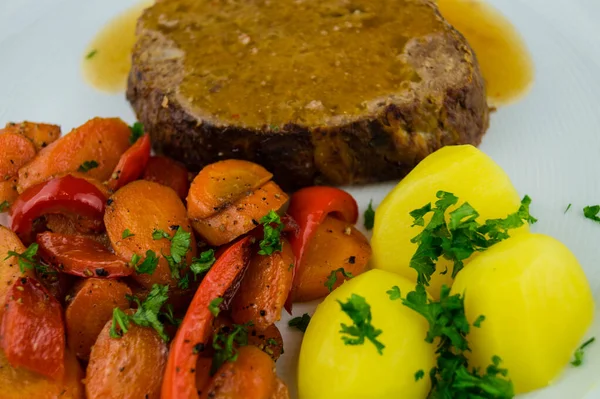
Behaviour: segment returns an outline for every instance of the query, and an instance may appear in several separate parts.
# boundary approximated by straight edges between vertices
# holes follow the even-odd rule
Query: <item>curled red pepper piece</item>
[[[39,245],[39,254],[46,262],[54,267],[61,272],[82,277],[114,278],[128,276],[133,273],[134,269],[118,256],[111,252],[104,246],[93,239],[75,235],[69,235],[50,232],[45,232],[38,235],[36,240]]]
[[[7,298],[0,331],[2,338],[2,346],[7,359],[13,367],[22,367],[57,380],[61,379],[64,374],[65,342],[65,331],[61,306],[55,298],[36,280],[28,277],[21,277],[16,280],[7,294]]]
[[[291,196],[290,205],[287,212],[298,225],[298,229],[296,234],[290,234],[289,240],[296,259],[294,271],[294,282],[292,285],[292,291],[296,283],[297,269],[301,264],[303,255],[318,227],[329,214],[348,223],[355,224],[358,219],[358,206],[355,200],[351,195],[344,191],[333,187],[319,186],[314,186],[302,189],[298,191]],[[285,307],[287,311],[291,313],[293,299],[290,291],[287,299]]]
[[[34,220],[46,214],[56,213],[81,215],[102,222],[107,198],[94,184],[84,179],[66,175],[30,187],[17,198],[10,210],[11,224],[11,229],[27,242],[31,241],[29,235]]]
[[[230,288],[235,285],[244,272],[248,265],[250,259],[251,237],[244,237],[227,248],[217,260],[200,284],[172,343],[164,377],[161,398],[166,399],[183,399],[198,398],[195,370],[198,357],[208,344],[212,333],[214,316],[209,309],[211,302],[217,298],[223,298]]]
[[[136,180],[142,176],[150,157],[151,149],[150,135],[146,134],[140,138],[128,149],[123,153],[111,177],[108,181],[107,184],[110,189],[114,191],[131,182]]]

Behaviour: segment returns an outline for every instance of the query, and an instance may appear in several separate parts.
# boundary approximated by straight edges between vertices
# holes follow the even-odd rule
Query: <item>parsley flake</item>
[[[423,378],[425,374],[423,370],[421,369],[416,372],[414,378],[415,376],[415,381],[418,381]]]
[[[588,206],[584,207],[583,212],[585,217],[596,222],[600,222],[600,217],[598,217],[598,213],[600,212],[600,205],[594,205],[592,206]]]
[[[268,214],[261,219],[260,222],[263,226],[264,234],[263,238],[259,243],[260,250],[257,253],[261,255],[270,255],[275,252],[280,252],[282,249],[281,237],[280,236],[284,226],[280,219],[279,215],[275,211],[271,210]],[[272,227],[274,223],[275,227]]]
[[[342,341],[347,345],[363,345],[365,338],[373,343],[380,355],[382,355],[385,345],[376,339],[383,332],[371,325],[372,317],[370,305],[366,301],[364,297],[352,293],[350,298],[344,303],[338,300],[343,312],[347,314],[353,322],[353,325],[349,326],[343,323],[341,325]]]
[[[576,350],[574,354],[575,359],[571,362],[572,365],[576,367],[580,366],[583,362],[584,354],[584,349],[595,341],[595,337],[592,337],[585,342],[577,349]]]
[[[369,203],[367,208],[364,213],[364,227],[368,230],[372,230],[374,226],[375,216],[375,212],[373,208],[372,207],[372,199]]]
[[[190,269],[194,275],[194,280],[196,280],[197,276],[208,272],[212,266],[216,261],[213,248],[208,250],[201,253],[199,258],[193,258],[190,267]]]
[[[569,203],[564,212],[565,215],[570,209],[572,205],[573,204]]]
[[[401,299],[401,294],[400,290],[398,286],[393,286],[390,290],[386,291],[386,292],[391,300],[396,300]]]
[[[10,203],[7,201],[5,200],[0,203],[0,213],[3,213],[7,211],[10,207]]]
[[[463,261],[470,257],[474,252],[483,251],[495,244],[509,238],[508,230],[520,227],[526,223],[534,224],[537,220],[528,212],[531,200],[528,196],[523,197],[519,210],[503,219],[490,219],[481,224],[477,221],[479,214],[470,204],[465,202],[450,213],[448,223],[446,219],[446,211],[458,203],[458,198],[451,193],[438,191],[436,195],[438,199],[433,207],[430,203],[409,213],[413,218],[413,226],[424,226],[423,230],[410,241],[419,245],[410,262],[410,267],[418,271],[417,283],[427,285],[436,269],[436,262],[441,256],[454,262],[452,275],[453,279],[464,266]],[[424,216],[432,214],[429,223],[425,226]]]
[[[186,267],[185,260],[185,255],[189,252],[191,244],[191,233],[187,232],[179,225],[173,236],[163,230],[155,229],[152,234],[152,238],[155,240],[166,239],[171,241],[170,255],[166,255],[163,253],[162,255],[168,262],[172,278],[179,280],[182,279],[185,281],[177,283],[184,289],[187,288],[189,281],[189,277],[181,275],[180,271]]]
[[[88,60],[94,57],[98,52],[98,50],[95,49],[91,50],[88,54],[87,52],[86,59],[88,59]]]
[[[310,322],[311,318],[309,314],[305,313],[300,317],[295,317],[289,320],[288,322],[288,326],[291,327],[295,328],[304,333],[306,330]]]
[[[214,317],[217,317],[220,312],[220,306],[224,299],[221,297],[217,297],[211,301],[208,307],[209,311],[211,312]]]
[[[79,172],[85,173],[92,169],[96,168],[100,165],[99,164],[98,162],[94,160],[89,160],[91,161],[85,161],[79,166],[78,171]]]
[[[122,239],[126,239],[134,236],[129,229],[125,229],[122,234]]]
[[[337,281],[337,273],[341,273],[345,278],[350,279],[354,277],[352,273],[350,272],[346,272],[344,268],[339,268],[335,270],[332,270],[324,285],[328,288],[329,292],[332,292],[333,288],[333,287]]]
[[[17,260],[21,274],[28,270],[34,270],[40,273],[45,275],[56,274],[56,271],[53,270],[42,264],[38,262],[36,258],[39,247],[38,243],[31,243],[26,250],[21,253],[12,250],[8,251],[5,260],[15,257]]]
[[[473,324],[474,327],[480,328],[483,321],[485,321],[485,317],[484,315],[480,315],[475,321]]]
[[[139,122],[135,122],[131,127],[130,125],[130,130],[131,132],[129,140],[130,144],[133,144],[140,138],[144,135],[144,129],[143,125]]]
[[[146,256],[143,262],[139,266],[135,266],[135,269],[138,274],[147,274],[152,275],[158,266],[159,260],[154,251],[150,250],[146,251]],[[137,260],[139,261],[139,256]]]
[[[250,321],[249,323],[241,325],[234,324],[230,327],[222,328],[218,333],[214,334],[212,346],[215,351],[211,368],[211,375],[214,375],[225,362],[236,362],[238,355],[238,351],[236,347],[244,346],[248,345],[248,331],[247,327],[253,325]]]

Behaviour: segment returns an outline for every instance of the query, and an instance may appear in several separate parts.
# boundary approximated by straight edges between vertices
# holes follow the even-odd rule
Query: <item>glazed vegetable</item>
[[[188,176],[189,172],[183,165],[167,157],[161,156],[152,156],[148,161],[142,177],[145,180],[152,181],[173,188],[180,198],[185,199],[188,194],[190,185]]]
[[[290,294],[293,301],[308,301],[324,297],[332,290],[336,288],[351,276],[356,276],[365,271],[371,255],[371,249],[365,236],[347,222],[328,216],[316,228],[315,232],[303,254],[303,259],[297,269],[292,290]]]
[[[0,387],[2,387],[1,397],[4,399],[28,399],[32,398],[39,399],[83,399],[84,395],[84,388],[82,384],[83,373],[77,359],[68,349],[65,353],[64,378],[60,380],[54,380],[22,367],[15,368],[10,365],[4,353],[0,350]]]
[[[20,167],[21,167],[35,157],[36,150],[32,142],[24,136],[14,133],[6,132],[0,134],[0,181],[8,180],[10,178],[16,175]]]
[[[395,272],[417,281],[418,273],[411,265],[411,260],[417,249],[418,244],[410,240],[421,232],[422,228],[412,228],[414,220],[410,213],[414,210],[420,209],[426,204],[435,202],[437,191],[451,192],[460,199],[469,203],[478,213],[477,221],[481,223],[489,219],[503,218],[519,209],[520,198],[505,172],[484,153],[470,145],[444,147],[426,158],[397,185],[386,197],[377,209],[371,245],[373,249],[373,267]],[[430,292],[434,297],[439,295],[442,284],[451,285],[453,262],[441,257],[429,282]],[[525,225],[509,234],[514,236],[528,230],[529,226]],[[473,257],[461,261],[466,265]],[[451,206],[447,212],[453,211],[456,206]],[[422,222],[429,223],[429,217]]]
[[[3,314],[0,332],[2,347],[9,363],[14,367],[23,367],[59,381],[64,377],[65,342],[65,332],[61,306],[51,294],[35,279],[27,277],[21,277],[16,280],[7,292],[5,309]]]
[[[493,355],[502,358],[502,367],[508,369],[508,376],[514,384],[515,393],[527,392],[547,385],[554,380],[568,363],[592,321],[594,310],[594,303],[589,284],[582,269],[574,255],[561,243],[550,237],[539,234],[521,234],[492,247],[468,264],[458,275],[452,288],[452,293],[465,294],[464,304],[467,320],[473,324],[481,314],[485,317],[480,328],[472,329],[468,337],[471,352],[466,354],[470,367],[478,367],[483,370],[490,362]]]
[[[193,180],[188,197],[188,211],[190,219],[205,219],[216,214],[262,186],[272,178],[272,174],[261,166],[251,162],[231,159],[213,163],[203,168]]]
[[[106,185],[112,190],[115,191],[127,184],[139,178],[142,174],[150,157],[151,147],[150,136],[147,133],[140,138],[128,149],[122,154],[116,167]]]
[[[0,181],[0,213],[8,212],[10,205],[15,201],[19,194],[17,190],[17,178],[13,177],[6,180]]]
[[[121,156],[129,146],[128,140],[130,131],[127,125],[118,118],[94,118],[77,128],[40,151],[38,155],[29,163],[19,170],[19,188],[21,192],[58,174],[77,171],[84,162],[93,160],[98,163],[98,167],[90,170],[87,175],[100,181],[109,179]]]
[[[246,237],[232,244],[222,253],[200,284],[172,343],[162,388],[162,399],[176,398],[181,399],[198,397],[195,384],[196,378],[192,370],[196,365],[199,354],[208,344],[212,329],[212,323],[214,316],[208,307],[216,298],[222,298],[231,286],[242,276],[249,263],[251,243],[250,237]]]
[[[152,328],[132,325],[127,333],[118,339],[111,338],[109,332],[111,328],[111,322],[107,322],[92,349],[86,375],[86,394],[88,399],[112,398],[135,399],[141,398],[160,399],[160,389],[168,354],[168,349],[166,344]]]
[[[424,341],[428,327],[427,321],[420,315],[397,301],[391,301],[386,291],[395,285],[403,295],[414,289],[414,283],[401,276],[380,270],[371,270],[347,282],[332,292],[317,308],[304,335],[298,365],[298,386],[300,399],[391,398],[405,398],[426,399],[430,386],[429,377],[416,380],[415,375],[421,369],[427,374],[435,364],[435,346]],[[343,325],[356,327],[357,334],[369,325],[381,332],[374,338],[385,347],[380,354],[366,334],[362,343],[353,340],[358,336],[342,333]],[[349,313],[343,310],[338,300],[345,304],[354,296],[361,297],[368,306],[372,318],[368,320],[368,312]],[[342,338],[351,338],[351,342]]]
[[[7,132],[17,133],[26,137],[32,141],[38,151],[57,140],[61,134],[61,128],[57,125],[24,121],[20,123],[7,123],[4,129]]]
[[[61,272],[87,278],[89,277],[114,278],[127,276],[132,274],[134,270],[132,266],[110,251],[104,246],[97,241],[81,236],[60,234],[49,232],[45,232],[38,235],[36,240],[39,245],[39,254],[45,262],[53,266]]]
[[[85,216],[95,220],[101,220],[104,213],[106,199],[102,192],[91,183],[86,180],[77,178],[70,175],[66,175],[31,187],[20,195],[11,208],[11,229],[21,237],[27,237],[31,231],[33,220],[45,214],[56,213],[74,214]]]
[[[19,265],[18,258],[10,256],[9,253],[23,253],[26,249],[16,234],[4,226],[0,226],[0,322],[5,308],[5,303],[8,292],[19,277],[34,277],[34,269],[26,268],[21,272]]]
[[[269,356],[259,349],[253,346],[240,347],[236,362],[225,362],[219,370],[205,387],[200,387],[198,395],[200,398],[221,399],[270,399],[277,388],[277,377],[274,372],[274,362]]]
[[[250,322],[259,330],[265,329],[280,319],[284,303],[291,288],[293,267],[295,260],[289,243],[283,238],[281,252],[276,252],[267,256],[257,254],[253,255],[247,270],[241,282],[240,288],[231,305],[232,317],[236,324],[244,324]]]
[[[273,182],[269,182],[248,195],[238,200],[223,210],[216,214],[205,219],[191,219],[194,229],[211,245],[216,246],[226,244],[247,233],[258,226],[261,219],[271,211],[280,211],[288,200],[288,196]],[[188,205],[190,200],[188,197]]]
[[[93,345],[104,326],[111,318],[115,307],[125,310],[129,308],[129,302],[125,296],[133,294],[128,286],[122,282],[91,278],[79,282],[75,287],[73,293],[68,300],[65,315],[68,344],[78,357],[85,360],[89,358],[91,349]]]
[[[196,254],[195,238],[190,232],[191,230],[184,205],[173,190],[157,183],[141,180],[130,183],[119,190],[110,198],[105,214],[104,220],[109,238],[116,254],[128,262],[137,258],[139,263],[147,255],[147,251],[152,251],[158,259],[157,267],[150,273],[134,273],[133,278],[144,287],[149,289],[155,284],[168,284],[173,288],[177,287],[179,280],[186,272],[188,266]],[[156,240],[152,235],[157,231],[166,232],[169,237],[173,237],[181,227],[181,232],[177,241],[177,253],[172,252],[173,243],[168,239],[159,235]],[[177,255],[176,262],[172,262],[168,257]],[[123,239],[123,234],[127,229],[130,235]]]
[[[294,282],[293,287],[297,286],[298,277],[301,273],[299,270],[308,247],[319,226],[329,214],[351,225],[355,224],[358,218],[358,207],[355,200],[347,193],[337,188],[321,186],[315,186],[302,189],[293,194],[290,203],[288,214],[295,220],[299,227],[297,234],[290,236],[290,242],[297,261],[294,273]],[[292,303],[294,296],[293,291],[289,296],[286,305],[286,309],[291,312]]]

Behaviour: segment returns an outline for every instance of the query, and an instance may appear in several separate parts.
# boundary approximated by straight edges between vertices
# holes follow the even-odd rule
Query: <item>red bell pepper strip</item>
[[[95,185],[86,180],[69,175],[65,175],[33,186],[24,191],[15,201],[10,210],[11,224],[11,229],[23,239],[31,232],[33,221],[40,216],[53,213],[76,214],[97,220],[102,221],[105,209],[106,197]]]
[[[291,313],[293,297],[292,299],[293,287],[297,284],[296,277],[297,275],[296,270],[301,264],[303,255],[318,227],[328,215],[332,215],[348,223],[355,224],[358,219],[358,206],[355,200],[351,195],[344,191],[333,187],[321,186],[305,187],[298,191],[291,196],[290,205],[287,212],[298,225],[298,230],[296,234],[290,234],[289,240],[296,259],[294,270],[294,282],[292,285],[292,290],[288,296],[285,306],[286,310]]]
[[[243,274],[249,263],[251,252],[251,237],[247,236],[234,243],[225,250],[203,279],[193,298],[191,303],[172,343],[162,385],[162,399],[190,399],[199,397],[197,392],[195,371],[197,360],[199,355],[209,343],[210,337],[213,331],[213,324],[214,317],[209,308],[210,303],[217,298],[222,298]]]
[[[108,181],[107,184],[110,189],[114,191],[131,182],[136,180],[142,176],[150,157],[151,149],[150,135],[146,134],[140,138],[128,149],[122,154],[116,167],[111,177]]]
[[[39,282],[32,278],[22,277],[17,279],[7,293],[7,298],[0,331],[2,338],[2,346],[8,362],[14,367],[22,367],[60,381],[64,375],[65,341],[65,330],[62,315],[61,305]]]
[[[126,262],[95,240],[82,236],[68,235],[50,232],[45,232],[37,235],[36,241],[39,245],[39,254],[46,262],[61,272],[82,277],[115,278],[128,276],[132,274],[134,269]]]

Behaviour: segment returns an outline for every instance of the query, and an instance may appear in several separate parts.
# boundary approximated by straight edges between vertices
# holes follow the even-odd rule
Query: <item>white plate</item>
[[[520,192],[533,198],[532,213],[540,220],[533,229],[559,238],[576,254],[585,269],[597,301],[600,297],[600,225],[583,218],[581,210],[585,205],[600,203],[600,180],[598,176],[600,153],[600,28],[596,18],[600,13],[600,2],[593,0],[489,0],[514,23],[523,36],[533,56],[536,69],[536,81],[529,95],[517,104],[501,109],[492,116],[491,125],[481,147],[505,169]],[[134,0],[0,0],[0,124],[13,120],[45,121],[62,124],[64,132],[94,116],[119,116],[129,122],[134,121],[134,115],[123,95],[105,95],[87,86],[81,78],[80,61],[87,44],[101,27],[114,16],[134,4]],[[529,394],[526,398],[600,398],[600,387],[596,387],[600,365],[600,343],[596,343],[587,350],[585,366],[576,369],[569,367],[552,387]],[[279,372],[295,392],[296,359],[302,334],[286,328],[285,319],[281,325],[287,351],[278,363]],[[363,209],[371,198],[376,205],[391,188],[390,183],[350,189]],[[312,312],[314,306],[303,305],[295,307],[295,313]],[[599,317],[589,335],[600,335]],[[568,214],[562,214],[569,203],[574,204]]]

